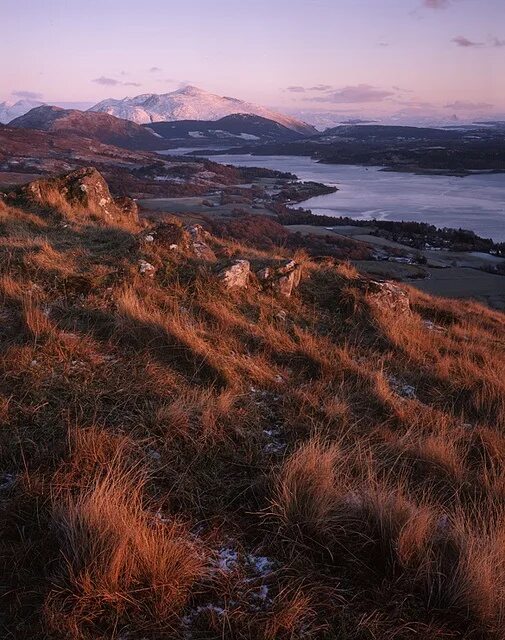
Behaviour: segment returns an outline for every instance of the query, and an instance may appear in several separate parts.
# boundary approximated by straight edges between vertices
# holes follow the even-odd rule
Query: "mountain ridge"
[[[50,132],[61,132],[75,134],[94,139],[106,144],[110,144],[133,150],[150,150],[161,149],[164,145],[157,134],[128,120],[122,119],[106,113],[83,111],[47,105],[41,105],[16,118],[9,123],[9,127],[16,128],[35,129]]]
[[[237,113],[247,113],[261,116],[279,123],[293,130],[308,136],[316,133],[316,129],[305,122],[269,109],[265,107],[234,98],[213,94],[193,86],[189,86],[164,94],[141,94],[137,96],[120,99],[106,99],[91,107],[89,111],[103,112],[130,120],[139,124],[147,124],[151,122],[182,120],[217,120],[225,116]]]

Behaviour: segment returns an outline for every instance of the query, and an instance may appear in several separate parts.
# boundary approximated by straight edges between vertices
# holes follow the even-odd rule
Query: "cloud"
[[[336,104],[345,104],[368,103],[379,102],[394,95],[393,91],[386,90],[365,84],[347,86],[338,90],[330,92],[325,95],[306,99],[316,102],[330,102]]]
[[[430,9],[442,9],[447,8],[450,4],[450,0],[423,0],[423,7]]]
[[[390,47],[389,42],[381,42],[377,43],[377,46],[383,48]]]
[[[477,42],[470,40],[467,38],[463,36],[458,36],[452,39],[452,40],[457,46],[465,48],[478,47],[484,46],[482,42]]]
[[[162,71],[162,69],[156,66],[154,66],[150,68],[149,71],[153,73],[160,72]]]
[[[334,88],[330,85],[322,84],[320,84],[308,88],[309,91],[316,91],[323,92],[330,91]]]
[[[24,90],[18,90],[12,92],[12,95],[19,98],[23,99],[32,100],[38,100],[42,99],[42,94],[36,92]]]
[[[491,42],[491,46],[499,48],[500,47],[505,47],[505,40],[500,39],[496,37],[494,37]]]
[[[291,86],[286,88],[286,91],[293,93],[303,93],[307,90],[302,86]]]
[[[115,79],[103,76],[91,80],[95,83],[105,86],[116,86],[121,84],[121,82]]]
[[[100,76],[100,77],[93,79],[92,82],[105,86],[129,86],[138,87],[142,84],[135,82],[124,82],[110,77]]]
[[[458,101],[454,101],[456,102],[450,103],[445,105],[445,108],[453,110],[476,110],[489,109],[493,107],[493,105],[488,103],[480,102]]]

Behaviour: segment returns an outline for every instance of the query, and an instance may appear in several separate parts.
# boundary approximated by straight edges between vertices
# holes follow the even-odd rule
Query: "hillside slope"
[[[180,120],[217,120],[225,116],[240,113],[257,115],[277,122],[290,129],[306,135],[312,135],[316,132],[315,128],[299,120],[254,104],[234,98],[216,95],[193,86],[187,86],[166,94],[144,94],[130,98],[105,100],[92,107],[89,111],[97,111],[111,114],[141,124],[152,122]]]
[[[131,201],[113,202],[101,177],[92,170],[21,188],[0,200],[0,313],[0,627],[5,637],[98,640],[107,638],[224,639],[493,639],[502,639],[505,620],[505,367],[505,317],[473,303],[437,300],[410,289],[363,279],[348,264],[290,255],[282,249],[266,251],[209,235],[199,227],[184,228],[175,217],[156,224],[138,220]]]
[[[284,141],[291,141],[301,139],[303,135],[279,123],[269,119],[254,115],[237,113],[214,121],[194,120],[184,120],[169,122],[153,122],[145,127],[168,139],[180,141],[189,141],[200,144],[208,142],[218,142],[222,144],[241,143],[253,141],[259,142]]]
[[[36,129],[51,132],[59,132],[79,135],[105,143],[133,150],[152,150],[164,148],[164,143],[151,131],[128,120],[121,119],[105,113],[85,112],[74,109],[70,110],[48,105],[44,105],[35,108],[10,122],[8,127],[17,128]]]

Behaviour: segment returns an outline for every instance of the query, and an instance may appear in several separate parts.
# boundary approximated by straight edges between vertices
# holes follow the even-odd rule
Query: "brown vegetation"
[[[304,259],[303,280],[290,299],[260,288],[254,277],[248,289],[226,291],[217,275],[219,265],[233,255],[257,264],[289,257],[289,249],[263,250],[224,238],[208,238],[219,264],[204,261],[177,244],[178,234],[148,238],[149,230],[129,223],[95,221],[74,211],[64,219],[33,203],[29,210],[0,202],[0,593],[0,628],[5,638],[97,639],[331,639],[448,638],[501,640],[505,621],[505,317],[475,304],[435,299],[409,288],[411,312],[400,313],[377,299],[349,264]],[[141,259],[155,267],[150,278],[138,269]]]

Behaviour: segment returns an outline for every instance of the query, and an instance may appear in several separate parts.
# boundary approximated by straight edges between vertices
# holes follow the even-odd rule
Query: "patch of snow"
[[[10,473],[6,473],[1,476],[0,477],[0,491],[7,490],[13,486],[16,480],[16,478],[14,474]]]
[[[414,387],[406,383],[391,375],[388,378],[390,385],[395,393],[402,397],[406,399],[417,399],[416,390]]]
[[[240,135],[239,137],[245,140],[254,141],[260,140],[260,137],[256,136],[256,135],[244,133],[240,133]]]
[[[273,562],[268,557],[264,556],[258,556],[254,554],[248,554],[247,559],[248,563],[257,576],[263,577],[270,574],[273,569]]]
[[[222,547],[218,552],[217,558],[215,564],[215,569],[219,570],[226,573],[233,571],[237,567],[238,563],[238,552],[234,549],[230,547]]]

